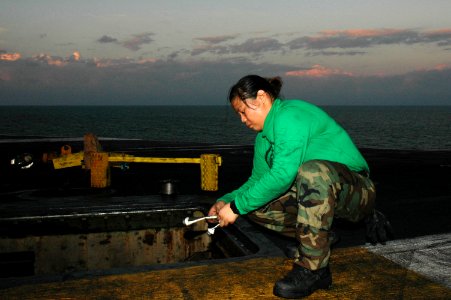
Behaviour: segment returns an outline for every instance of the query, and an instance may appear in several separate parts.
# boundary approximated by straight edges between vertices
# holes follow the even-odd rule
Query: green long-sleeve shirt
[[[325,160],[337,162],[347,165],[353,171],[369,170],[367,163],[344,129],[339,125],[326,113],[317,106],[301,100],[284,100],[276,99],[273,104],[264,122],[263,130],[257,134],[254,149],[253,167],[251,176],[241,187],[234,191],[225,195],[218,199],[228,203],[234,200],[236,206],[241,215],[250,212],[264,205],[283,194],[292,186],[300,166],[304,162],[315,159]]]

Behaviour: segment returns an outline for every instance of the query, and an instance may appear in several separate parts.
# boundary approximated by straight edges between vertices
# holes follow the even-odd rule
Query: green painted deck
[[[217,263],[170,269],[102,276],[48,283],[24,285],[0,290],[0,299],[272,299],[276,299],[272,292],[274,282],[291,269],[292,260],[281,257],[263,257],[237,261]],[[383,257],[358,247],[336,249],[331,255],[331,269],[333,276],[333,286],[328,290],[317,290],[307,299],[451,299],[451,289],[434,282]]]

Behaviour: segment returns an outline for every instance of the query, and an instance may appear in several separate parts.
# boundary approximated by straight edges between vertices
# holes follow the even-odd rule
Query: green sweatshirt
[[[240,188],[219,198],[218,201],[230,202],[234,200],[236,207],[241,214],[245,214],[261,207],[285,193],[293,184],[299,168],[304,162],[315,159],[338,162],[346,165],[353,171],[370,171],[367,163],[344,129],[339,125],[326,113],[318,107],[314,105],[301,100],[284,100],[276,99],[273,104],[264,122],[263,130],[257,134],[254,149],[253,167],[251,176]]]

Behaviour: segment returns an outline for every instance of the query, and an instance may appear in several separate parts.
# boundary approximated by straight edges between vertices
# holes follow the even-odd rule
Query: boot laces
[[[284,279],[288,281],[290,281],[296,284],[296,285],[306,281],[305,280],[310,278],[319,277],[311,271],[303,267],[295,265],[291,271],[286,275]]]

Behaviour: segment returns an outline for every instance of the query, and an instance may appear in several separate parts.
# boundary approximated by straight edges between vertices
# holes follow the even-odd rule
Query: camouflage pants
[[[376,194],[373,182],[366,176],[350,171],[348,167],[342,164],[323,160],[313,160],[304,163],[299,169],[295,183],[287,193],[248,215],[251,220],[267,228],[278,232],[286,236],[295,237],[300,243],[295,263],[312,270],[324,267],[329,263],[330,250],[329,233],[334,217],[343,218],[355,222],[360,221],[373,210]]]

